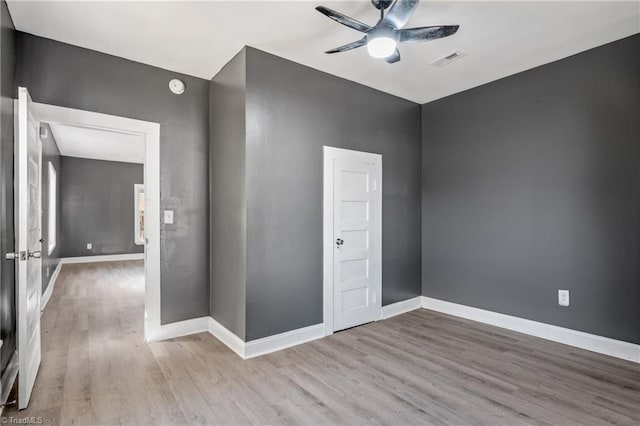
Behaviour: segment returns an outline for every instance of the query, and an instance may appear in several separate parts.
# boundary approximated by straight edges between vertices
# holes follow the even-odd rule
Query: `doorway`
[[[341,330],[380,319],[382,310],[382,155],[330,147],[324,146],[324,201],[323,205],[324,249],[324,312],[325,336]]]
[[[44,104],[34,103],[34,114],[37,120],[46,123],[83,129],[92,129],[129,135],[136,135],[144,138],[144,220],[145,236],[144,247],[145,269],[145,341],[152,341],[157,340],[161,334],[160,311],[160,177],[159,173],[160,165],[160,125],[156,123],[92,112]],[[131,198],[135,196],[133,187]]]
[[[131,217],[130,237],[140,248],[140,258],[144,259],[144,312],[140,312],[144,322],[144,340],[149,341],[161,339],[162,327],[160,321],[160,229],[159,124],[126,118],[32,102],[26,88],[20,87],[16,108],[16,252],[11,254],[16,262],[18,350],[19,366],[18,401],[19,409],[27,406],[40,363],[41,356],[40,337],[40,313],[43,308],[42,299],[41,255],[51,254],[60,244],[60,239],[55,233],[57,216],[54,209],[44,216],[40,202],[42,189],[48,192],[43,204],[53,206],[61,199],[55,183],[60,180],[60,169],[48,161],[42,162],[42,140],[53,127],[70,132],[89,134],[116,134],[126,143],[134,139],[141,142],[140,176],[144,187],[130,185],[126,197],[134,206],[125,213]],[[47,228],[46,236],[40,229],[44,221]],[[117,148],[112,151],[116,156],[123,149]],[[93,249],[91,243],[86,243],[86,250]],[[48,178],[48,183],[43,184],[43,177]],[[60,263],[71,263],[62,258]]]

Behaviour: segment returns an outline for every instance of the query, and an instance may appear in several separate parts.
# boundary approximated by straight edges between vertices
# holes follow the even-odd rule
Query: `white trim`
[[[293,330],[259,339],[246,342],[218,322],[209,316],[208,321],[210,334],[216,338],[243,359],[253,358],[315,340],[325,337],[325,327],[322,323]]]
[[[382,319],[386,319],[418,309],[422,307],[422,296],[418,296],[413,298],[391,304],[382,307]]]
[[[210,317],[201,317],[163,325],[158,328],[153,330],[154,334],[149,334],[145,339],[150,343],[195,334],[209,331],[209,321]]]
[[[370,162],[376,166],[377,181],[376,208],[375,222],[373,226],[378,238],[374,238],[374,271],[378,292],[377,302],[380,307],[380,319],[382,315],[382,189],[382,156],[377,154],[325,146],[323,150],[323,319],[325,337],[334,333],[334,313],[333,258],[334,246],[333,223],[334,206],[333,199],[334,176],[333,169],[334,160],[338,159],[361,162],[366,161]]]
[[[640,345],[574,330],[503,314],[422,296],[422,303],[423,308],[503,328],[560,343],[635,362],[640,364]]]
[[[101,255],[92,256],[70,257],[61,258],[59,263],[63,264],[88,263],[105,262],[121,261],[138,260],[145,260],[145,253],[132,253],[130,254]]]
[[[145,249],[145,337],[148,341],[151,336],[162,335],[161,315],[160,264],[160,134],[160,124],[128,118],[43,104],[34,103],[35,116],[40,121],[78,127],[115,131],[140,135],[145,138],[145,154],[144,173],[145,195],[145,236],[146,240]]]
[[[140,233],[139,208],[139,193],[142,192],[144,193],[144,184],[134,184],[134,243],[137,245],[144,245],[144,238],[138,238]]]
[[[245,344],[245,354],[244,359],[247,359],[263,355],[315,340],[324,337],[325,327],[323,323],[297,329],[267,337],[250,341]]]
[[[328,225],[333,223],[333,174],[326,172],[334,158],[329,156],[327,147],[324,147],[323,156],[323,319],[325,326],[325,336],[331,335],[334,329],[333,326],[333,263],[332,259],[333,253],[333,238],[332,227]]]
[[[41,312],[43,312],[51,297],[57,279],[62,267],[63,262],[59,261],[54,271],[49,280],[47,287],[42,296],[41,303]]]
[[[209,317],[209,331],[211,335],[212,335],[224,344],[239,356],[245,360],[245,342],[235,334],[219,323],[213,318]]]
[[[48,217],[47,218],[48,227],[47,244],[48,250],[47,252],[50,257],[57,245],[57,226],[58,194],[58,182],[57,171],[51,161],[48,161],[48,169],[47,208]]]

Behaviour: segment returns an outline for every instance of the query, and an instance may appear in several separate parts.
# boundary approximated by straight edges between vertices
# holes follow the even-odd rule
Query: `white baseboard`
[[[290,331],[267,337],[246,342],[209,316],[209,332],[243,359],[247,359],[256,357],[301,344],[324,337],[324,324],[318,324]]]
[[[212,318],[209,318],[209,332],[242,358],[247,359],[267,354],[325,337],[325,328],[324,323],[317,324],[258,339],[246,342]],[[382,307],[382,319],[387,318],[417,309],[421,307],[422,300],[421,295],[417,297]]]
[[[41,312],[44,310],[50,299],[59,274],[62,267],[62,263],[63,262],[59,261],[54,271],[49,280],[48,286],[42,296],[41,303]]]
[[[208,323],[209,327],[208,331],[215,337],[228,347],[234,352],[242,358],[245,359],[245,342],[235,334],[219,323],[211,317],[208,317],[209,322]]]
[[[640,364],[640,345],[591,334],[579,331],[507,315],[422,296],[422,303],[423,308],[507,329],[599,353],[635,362]]]
[[[388,305],[382,306],[382,319],[385,319],[411,311],[422,307],[422,296],[418,296],[413,298],[398,302]]]
[[[521,318],[422,296],[384,306],[382,315],[384,319],[420,308],[424,308],[538,337],[568,345],[615,357],[640,363],[640,345]],[[246,342],[211,317],[203,317],[161,326],[160,331],[149,337],[148,342],[163,340],[207,331],[243,359],[247,359],[263,355],[325,337],[324,324],[318,324]]]
[[[320,323],[271,336],[250,341],[245,343],[245,359],[256,357],[315,340],[324,337],[324,324]]]
[[[100,255],[92,256],[71,257],[61,258],[60,263],[64,264],[83,263],[106,262],[118,261],[139,260],[144,260],[145,253],[132,253],[130,254]]]
[[[150,334],[147,338],[148,343],[160,341],[209,331],[209,321],[210,317],[206,316],[164,325],[161,325],[159,329]]]

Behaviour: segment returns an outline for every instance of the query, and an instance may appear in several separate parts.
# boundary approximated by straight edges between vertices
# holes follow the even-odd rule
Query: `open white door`
[[[331,239],[331,251],[325,254],[331,257],[332,270],[325,277],[332,288],[333,321],[332,332],[381,319],[381,181],[382,166],[380,155],[325,147],[325,183],[329,188],[325,195],[330,200],[325,199],[325,235]]]
[[[18,409],[27,408],[41,360],[40,314],[41,296],[41,201],[40,189],[41,183],[41,154],[42,150],[38,123],[33,116],[30,96],[26,88],[19,87],[16,105],[15,160],[16,252],[12,254],[16,262],[17,337],[19,371],[18,376]]]

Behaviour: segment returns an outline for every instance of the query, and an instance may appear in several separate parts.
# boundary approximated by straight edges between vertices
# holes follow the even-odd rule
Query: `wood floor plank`
[[[235,425],[329,425],[333,424],[368,425],[428,424],[433,425],[640,425],[640,365],[506,330],[426,310],[418,310],[386,320],[346,330],[329,337],[258,358],[244,361],[207,332],[151,344],[144,343],[144,269],[141,261],[92,263],[63,266],[42,321],[42,363],[29,408],[18,413],[10,408],[3,415],[16,418],[42,417],[44,424],[85,425],[137,424],[162,425],[206,424]]]

